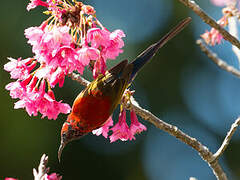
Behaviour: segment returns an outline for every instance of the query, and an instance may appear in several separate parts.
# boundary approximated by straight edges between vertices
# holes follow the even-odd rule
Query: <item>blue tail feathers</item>
[[[169,32],[157,42],[153,44],[144,51],[139,55],[137,57],[131,64],[133,64],[133,68],[132,73],[130,78],[130,82],[134,79],[139,70],[152,58],[161,47],[165,45],[168,41],[174,37],[190,23],[191,19],[192,18],[188,17],[183,20]]]

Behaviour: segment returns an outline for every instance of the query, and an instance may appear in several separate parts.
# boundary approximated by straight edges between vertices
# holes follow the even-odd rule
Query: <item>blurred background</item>
[[[0,149],[0,179],[7,177],[12,177],[20,179],[32,179],[32,168],[37,167],[41,156],[45,152],[49,157],[50,172],[56,172],[63,175],[63,179],[104,179],[127,180],[165,180],[188,179],[192,176],[199,179],[210,180],[216,179],[211,170],[195,151],[173,137],[142,120],[141,122],[147,126],[148,130],[137,136],[136,140],[131,142],[119,142],[111,143],[103,137],[98,137],[90,134],[80,140],[70,143],[64,150],[61,163],[58,163],[57,152],[60,141],[60,128],[68,115],[60,115],[56,121],[34,117],[29,117],[24,109],[13,110],[15,100],[11,99],[5,85],[11,82],[9,74],[3,70],[3,65],[9,61],[5,58],[10,56],[14,58],[22,57],[26,58],[32,56],[31,48],[23,34],[25,29],[32,26],[39,26],[46,16],[41,13],[44,9],[40,7],[29,12],[25,9],[29,1],[23,0],[12,0],[10,1],[2,1],[0,9],[1,25],[0,32],[1,36],[0,55],[0,86],[1,90],[0,97],[1,120],[0,131],[1,142]],[[126,58],[131,60],[143,50],[162,36],[181,20],[190,15],[193,19],[191,24],[175,38],[169,42],[139,74],[132,85],[132,89],[136,90],[135,97],[141,106],[149,110],[160,118],[169,123],[176,125],[185,132],[196,138],[209,147],[211,151],[215,152],[223,140],[226,133],[230,126],[239,115],[240,111],[240,80],[220,69],[203,54],[195,43],[196,39],[209,28],[194,14],[177,0],[126,0],[116,1],[106,0],[102,1],[90,0],[84,2],[94,6],[97,12],[98,19],[110,30],[121,29],[126,33],[124,52],[115,61],[111,61],[109,67]],[[230,179],[240,179],[239,153],[240,149],[240,137],[237,132],[223,156],[221,157],[220,162]],[[71,105],[77,95],[84,87],[67,78],[63,88],[55,88],[57,101],[61,99]],[[231,45],[225,42],[213,49],[222,58],[235,67],[239,67],[237,59],[231,50]],[[198,0],[197,3],[209,14],[216,19],[221,18],[221,9],[214,6],[207,0],[203,1]],[[113,115],[116,121],[117,114]]]

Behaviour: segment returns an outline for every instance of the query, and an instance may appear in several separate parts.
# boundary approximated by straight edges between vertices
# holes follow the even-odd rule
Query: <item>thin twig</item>
[[[227,11],[228,11],[232,14],[230,15],[233,16],[237,18],[239,21],[240,17],[240,13],[237,5],[238,4],[238,0],[233,0],[226,2],[226,6],[228,6],[223,9],[223,13]],[[235,37],[237,38],[236,35]]]
[[[232,66],[228,65],[226,62],[221,59],[207,47],[204,42],[200,39],[195,42],[200,46],[201,50],[215,63],[221,68],[231,73],[239,78],[240,78],[240,71],[239,71]],[[220,157],[223,153],[229,144],[230,141],[237,128],[240,124],[240,118],[238,118],[232,125],[230,130],[228,132],[221,146],[217,151],[212,157],[213,159],[209,162],[214,161]],[[230,17],[228,23],[229,21],[229,33],[233,36],[238,37],[237,22],[237,17]],[[236,46],[232,45],[232,49],[235,54],[237,56],[239,63],[240,61],[240,51]]]
[[[68,75],[71,79],[76,81],[81,84],[85,86],[87,86],[91,83],[90,82],[83,78],[80,74],[72,73]]]
[[[238,118],[238,120],[237,118],[233,124],[232,124],[230,129],[227,134],[221,146],[213,156],[213,161],[219,158],[223,153],[229,144],[230,140],[231,140],[233,135],[237,129],[237,128],[240,124],[240,118]]]
[[[234,67],[229,65],[223,60],[218,57],[217,54],[213,53],[205,44],[201,39],[198,39],[196,42],[200,47],[203,52],[216,64],[221,68],[225,70],[226,71],[231,73],[239,78],[240,78],[240,71],[239,71],[235,68]]]
[[[46,166],[48,162],[48,156],[44,154],[43,154],[41,158],[40,163],[38,169],[38,173],[37,170],[34,168],[33,170],[34,180],[43,180],[47,179],[47,174],[49,170],[50,169],[46,167]]]
[[[235,37],[237,38],[238,36],[237,20],[237,17],[231,17],[228,19],[229,25],[228,24],[229,32],[229,33]],[[236,46],[232,45],[232,49],[236,56],[237,56],[238,60],[239,63],[240,61],[240,48],[239,50]]]
[[[186,6],[191,9],[206,23],[220,32],[225,40],[229,41],[230,43],[234,45],[240,49],[240,43],[237,38],[236,38],[229,33],[223,28],[213,19],[209,16],[200,8],[198,4],[194,3],[196,2],[192,0],[178,0]]]
[[[40,161],[39,168],[38,166],[38,171],[34,168],[33,170],[34,180],[50,180],[48,179],[61,180],[62,178],[63,177],[55,173],[53,173],[49,175],[48,174],[50,169],[51,168],[47,167],[48,160],[48,156],[44,154],[43,154]]]
[[[213,155],[209,150],[207,147],[200,143],[197,139],[190,136],[186,134],[180,130],[175,126],[167,123],[161,120],[154,115],[150,112],[140,107],[136,100],[131,96],[131,97],[130,101],[125,102],[124,107],[128,109],[132,109],[140,116],[144,119],[148,121],[158,128],[168,133],[190,146],[197,151],[202,158],[204,160],[209,164],[218,180],[227,180],[227,179],[226,175],[221,167],[218,162],[218,159],[213,160]],[[88,84],[89,82],[83,78],[79,76],[78,78],[82,79],[81,80],[75,79],[79,82],[88,82],[84,84]],[[74,77],[76,77],[75,74]]]

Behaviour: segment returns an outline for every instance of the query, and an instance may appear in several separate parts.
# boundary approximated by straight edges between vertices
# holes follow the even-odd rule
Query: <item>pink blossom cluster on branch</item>
[[[35,116],[40,113],[49,119],[56,119],[59,113],[70,113],[71,107],[67,104],[56,100],[52,89],[58,84],[61,88],[64,83],[65,76],[75,71],[82,74],[86,66],[89,66],[93,73],[95,79],[100,73],[104,74],[106,70],[106,59],[115,59],[123,50],[124,43],[122,39],[125,35],[122,30],[116,30],[112,33],[104,27],[96,18],[94,7],[76,1],[73,5],[61,0],[49,0],[45,1],[37,0],[32,0],[27,7],[27,11],[39,6],[45,6],[48,10],[44,13],[51,16],[38,27],[31,27],[25,30],[25,35],[29,43],[32,47],[33,57],[24,59],[20,58],[9,58],[10,62],[4,65],[4,69],[10,73],[12,79],[17,80],[7,85],[6,89],[10,91],[10,96],[15,99],[20,99],[15,104],[14,108],[25,108],[28,114]]]
[[[61,88],[64,84],[65,76],[74,72],[82,74],[87,65],[96,79],[99,74],[105,74],[106,68],[106,61],[109,59],[115,59],[119,54],[123,52],[122,48],[124,45],[122,38],[126,36],[122,30],[116,30],[112,32],[102,25],[96,17],[95,9],[92,6],[83,4],[82,2],[72,1],[72,3],[61,0],[31,0],[27,7],[28,11],[38,6],[42,6],[48,9],[44,13],[51,16],[47,20],[43,21],[41,25],[37,27],[31,27],[26,29],[24,34],[32,48],[33,56],[25,59],[19,58],[7,58],[11,61],[4,65],[4,69],[10,73],[11,78],[17,80],[6,85],[6,89],[10,91],[10,96],[14,99],[19,99],[15,104],[14,109],[25,108],[27,112],[30,116],[37,116],[39,112],[43,118],[46,117],[49,119],[56,119],[60,113],[68,114],[72,108],[67,104],[56,100],[53,89],[57,85]],[[147,129],[139,122],[134,111],[131,111],[131,125],[129,126],[126,121],[126,110],[122,108],[119,117],[119,121],[114,125],[112,117],[101,127],[92,132],[99,136],[101,133],[105,138],[109,138],[111,143],[118,140],[126,141],[135,139],[134,135]],[[133,94],[127,90],[124,96],[129,97]],[[108,132],[112,132],[110,136]]]
[[[220,44],[223,38],[223,37],[219,32],[219,31],[213,28],[212,27],[210,31],[206,30],[206,32],[200,36],[205,40],[206,43],[211,45],[213,46],[217,44]],[[228,18],[227,16],[223,16],[218,22],[217,20],[218,24],[219,24],[223,27],[226,27],[228,24]]]
[[[113,126],[113,123],[112,117],[110,117],[106,123],[101,127],[97,129],[92,131],[92,133],[98,136],[102,134],[105,138],[108,138],[108,134],[111,129],[112,133],[109,137],[111,143],[116,141],[119,140],[124,141],[131,140],[135,140],[135,135],[142,132],[142,131],[146,131],[147,129],[145,126],[138,121],[135,111],[130,111],[131,124],[130,127],[128,125],[126,121],[126,110],[124,109],[122,109],[119,115],[119,119],[118,123],[117,123]],[[110,128],[112,125],[113,127],[111,128]]]
[[[228,25],[228,20],[229,18],[234,16],[234,14],[233,12],[239,11],[237,7],[238,0],[211,0],[212,3],[217,6],[226,6],[222,11],[223,15],[224,16],[217,21],[217,22],[220,26],[225,27],[229,26]],[[207,31],[203,34],[201,36],[207,44],[209,44],[212,46],[216,46],[214,45],[222,43],[223,37],[219,32],[219,31],[213,28],[212,27],[210,31],[206,30]]]

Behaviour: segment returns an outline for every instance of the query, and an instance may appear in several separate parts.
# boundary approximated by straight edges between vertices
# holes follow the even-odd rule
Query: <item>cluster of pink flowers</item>
[[[103,126],[97,129],[92,131],[92,133],[98,136],[102,134],[105,138],[109,138],[111,143],[116,141],[119,140],[124,141],[131,140],[135,140],[135,135],[147,130],[146,126],[145,126],[139,122],[136,114],[134,110],[131,110],[130,113],[130,117],[131,121],[130,128],[126,121],[126,109],[123,108],[121,104],[120,108],[119,119],[117,123],[113,126],[113,122],[112,117],[109,118]],[[123,101],[129,101],[134,92],[127,89],[124,94],[124,98]],[[113,133],[109,136],[109,133],[110,131]]]
[[[11,61],[4,65],[4,69],[10,73],[11,78],[17,80],[6,85],[6,89],[10,91],[10,96],[14,99],[19,99],[15,104],[14,109],[25,108],[29,115],[37,116],[38,113],[42,114],[42,118],[46,117],[49,119],[56,119],[60,113],[68,114],[72,108],[67,104],[56,100],[52,89],[57,85],[61,88],[64,84],[65,76],[75,71],[82,74],[86,66],[89,66],[95,79],[100,74],[104,74],[106,70],[106,63],[107,59],[115,59],[119,54],[123,52],[121,48],[125,45],[122,39],[125,35],[122,30],[116,30],[112,32],[108,30],[100,23],[96,17],[94,7],[87,5],[82,4],[84,3],[74,1],[74,5],[69,4],[65,1],[59,0],[31,0],[27,7],[28,11],[38,6],[43,6],[48,9],[45,13],[51,16],[38,27],[31,27],[26,29],[24,33],[29,43],[32,47],[33,57],[24,59],[20,58],[16,59],[12,58],[7,58]],[[119,116],[119,121],[113,127],[113,122],[112,117],[100,128],[92,132],[97,135],[102,134],[106,139],[109,136],[110,141],[113,142],[119,139],[123,141],[135,139],[134,135],[147,129],[139,122],[134,111],[131,111],[131,123],[130,128],[126,122],[126,110],[122,109]],[[113,131],[111,135],[108,135],[109,131]]]
[[[212,27],[210,31],[205,30],[207,31],[203,34],[201,36],[205,41],[206,43],[211,45],[213,46],[217,44],[220,44],[223,38],[223,37],[219,32],[219,31],[213,28]],[[219,24],[223,27],[227,26],[228,24],[228,18],[227,16],[223,16],[218,22],[218,24]]]
[[[48,117],[48,119],[56,119],[59,113],[70,113],[71,107],[67,104],[56,100],[52,89],[58,84],[61,88],[64,83],[65,76],[75,71],[82,74],[86,66],[90,65],[95,79],[100,73],[104,74],[106,70],[106,59],[115,59],[122,51],[124,44],[122,37],[126,37],[122,30],[108,31],[96,18],[94,7],[76,1],[75,4],[71,5],[61,0],[49,0],[45,1],[37,0],[32,0],[27,7],[27,11],[39,6],[43,6],[47,8],[46,14],[52,15],[38,27],[31,27],[25,30],[25,35],[29,43],[32,47],[33,57],[24,59],[20,58],[17,59],[9,58],[10,62],[4,65],[4,69],[10,73],[12,79],[17,80],[7,85],[6,89],[10,91],[10,97],[20,99],[15,104],[14,108],[25,108],[29,115],[37,116],[38,112],[42,114],[42,117]]]
[[[217,6],[228,6],[224,8],[223,7],[222,13],[223,11],[223,17],[219,20],[217,21],[220,26],[224,27],[228,26],[228,18],[234,16],[234,11],[238,11],[238,10],[237,6],[238,2],[237,0],[211,0],[212,3]],[[213,28],[209,31],[207,31],[203,34],[201,36],[205,41],[206,43],[211,45],[214,46],[221,43],[223,39],[223,36],[215,29]]]
[[[217,6],[225,6],[236,2],[236,0],[211,0],[212,3]]]
[[[111,143],[116,141],[119,140],[124,141],[131,140],[135,139],[134,135],[143,132],[141,131],[146,131],[147,129],[145,126],[138,121],[136,113],[132,110],[130,113],[131,123],[130,128],[128,125],[126,121],[126,110],[124,109],[123,108],[119,115],[119,119],[117,123],[113,126],[113,121],[111,116],[106,123],[101,127],[100,128],[93,131],[92,133],[98,136],[102,134],[105,138],[108,138],[108,135],[109,131],[112,131],[112,133],[109,137]],[[109,127],[114,126],[111,128]]]
[[[55,173],[51,173],[53,174],[47,175],[46,180],[61,180],[62,178],[63,177]]]

